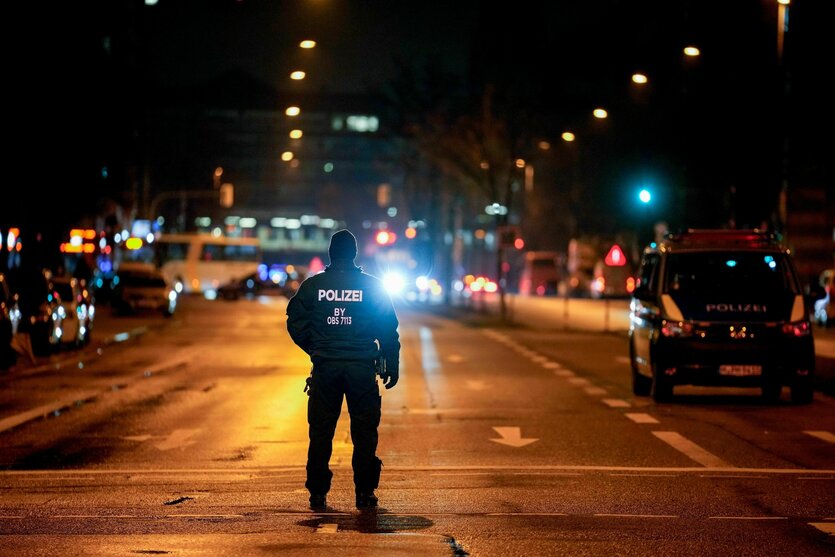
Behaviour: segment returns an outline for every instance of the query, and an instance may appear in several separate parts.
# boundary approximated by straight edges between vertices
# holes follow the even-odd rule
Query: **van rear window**
[[[687,252],[673,253],[668,256],[665,273],[665,291],[674,294],[700,296],[718,293],[765,296],[788,292],[799,293],[790,265],[785,255],[780,253],[750,252],[732,251]]]

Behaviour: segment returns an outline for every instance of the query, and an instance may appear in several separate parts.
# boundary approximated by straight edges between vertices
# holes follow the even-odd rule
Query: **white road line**
[[[593,515],[596,517],[627,518],[678,518],[678,515],[665,515],[643,514],[632,514],[610,513],[597,513]]]
[[[835,444],[835,435],[828,431],[804,431],[804,433],[811,436],[827,442]]]
[[[742,468],[730,466],[715,467],[693,466],[644,466],[570,465],[437,465],[408,466],[386,465],[388,472],[426,472],[479,471],[512,472],[526,470],[554,471],[607,472],[627,472],[694,473],[700,475],[706,472],[731,472],[735,474],[768,474],[798,476],[817,474],[831,476],[835,473],[835,469],[777,468]],[[248,480],[270,474],[285,474],[294,478],[305,473],[305,468],[302,464],[297,466],[276,467],[260,466],[247,466],[235,468],[191,468],[147,469],[139,468],[35,470],[0,470],[0,477],[13,477],[17,479],[27,476],[44,478],[47,482],[54,476],[64,477],[68,474],[77,474],[81,477],[88,476],[129,476],[129,480],[133,482],[139,481],[146,477],[159,477],[183,476],[190,480],[196,475],[204,475],[212,477],[233,476],[244,480]],[[350,471],[350,462],[338,467],[342,470],[346,465]]]
[[[530,356],[530,358],[533,362],[542,364],[548,361],[548,358],[544,356],[540,355],[533,355],[535,356]]]
[[[827,534],[830,536],[835,536],[835,523],[825,522],[808,523],[808,524]]]
[[[611,473],[610,476],[617,477],[678,477],[678,474],[650,474],[628,473]]]
[[[657,424],[660,422],[658,420],[649,414],[645,413],[625,413],[624,415],[629,419],[636,423],[643,424]]]
[[[82,519],[100,519],[123,518],[138,518],[138,515],[52,515],[43,518],[56,519],[65,519],[69,518],[73,519],[77,518]]]
[[[706,467],[719,468],[732,468],[734,467],[678,433],[673,431],[653,431],[652,434],[683,454]]]
[[[566,513],[554,512],[496,512],[494,513],[487,513],[483,516],[541,516],[545,517],[552,516],[570,516]]]
[[[572,377],[576,374],[572,371],[567,369],[558,369],[554,371],[554,375],[561,377]]]
[[[63,401],[46,404],[18,414],[0,420],[0,433],[39,418],[45,417],[57,411],[74,406],[77,401],[89,400],[100,394],[99,392],[88,391],[77,395]]]
[[[759,475],[741,475],[719,474],[699,474],[699,477],[706,478],[732,479],[767,479],[767,476]]]
[[[796,479],[801,480],[818,480],[835,481],[835,477],[799,477]]]
[[[624,400],[620,399],[602,399],[603,403],[612,408],[625,408],[632,407],[630,403]]]
[[[432,375],[440,372],[442,368],[435,346],[431,329],[422,325],[419,330],[419,335],[421,343],[422,366],[426,374]]]
[[[240,518],[244,515],[236,514],[167,514],[165,518]]]
[[[338,523],[327,523],[325,524],[320,524],[316,532],[316,533],[321,534],[336,534],[338,530]]]
[[[572,377],[568,379],[569,383],[576,386],[583,386],[591,384],[589,383],[591,382],[587,379],[578,377]]]
[[[708,519],[725,520],[787,520],[789,517],[775,516],[712,516]]]
[[[603,388],[594,386],[589,386],[591,387],[586,387],[584,390],[587,394],[595,396],[596,395],[603,395],[607,394],[607,390]]]
[[[559,363],[551,361],[546,362],[541,365],[547,369],[559,369],[562,367]]]

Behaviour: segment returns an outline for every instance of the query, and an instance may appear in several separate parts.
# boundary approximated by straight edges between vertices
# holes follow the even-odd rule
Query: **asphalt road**
[[[831,555],[835,549],[835,399],[818,391],[811,406],[792,406],[786,391],[778,404],[764,404],[754,389],[679,388],[672,403],[662,404],[631,395],[624,334],[544,328],[534,318],[524,326],[498,327],[488,319],[468,319],[466,323],[400,306],[403,346],[401,383],[384,394],[379,454],[384,462],[379,511],[362,513],[353,508],[347,410],[339,422],[332,461],[335,477],[327,513],[310,512],[303,484],[306,449],[306,397],[301,390],[311,365],[285,334],[283,298],[223,302],[189,298],[172,320],[149,315],[117,320],[100,311],[93,347],[29,365],[23,363],[0,377],[0,555],[225,555]]]

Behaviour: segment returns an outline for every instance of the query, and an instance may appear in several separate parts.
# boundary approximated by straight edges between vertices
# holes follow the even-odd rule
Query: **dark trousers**
[[[378,440],[378,429],[381,413],[381,399],[377,385],[375,368],[373,362],[355,361],[319,361],[314,363],[308,408],[309,439],[306,488],[313,494],[326,494],[331,486],[332,473],[328,465],[332,452],[332,443],[344,396],[346,397],[350,418],[351,437],[354,446],[352,462],[356,492],[368,492],[377,488],[379,482],[381,462],[376,455]]]

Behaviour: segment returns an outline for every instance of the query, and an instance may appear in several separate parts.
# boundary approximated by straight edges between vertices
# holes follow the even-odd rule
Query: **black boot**
[[[326,508],[326,494],[310,494],[310,508],[316,510],[320,510]]]
[[[356,508],[361,509],[373,508],[377,507],[378,502],[378,498],[374,494],[373,490],[367,492],[356,492]]]

